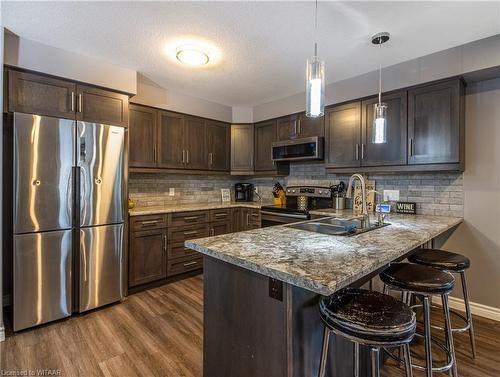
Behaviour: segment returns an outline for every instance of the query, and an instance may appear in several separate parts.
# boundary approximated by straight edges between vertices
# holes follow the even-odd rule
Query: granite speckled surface
[[[271,227],[187,241],[185,246],[209,256],[323,295],[329,295],[403,256],[410,251],[462,222],[462,218],[420,215],[401,215],[391,214],[386,221],[392,225],[351,237],[332,236],[280,226]],[[349,211],[327,210],[310,212],[314,214],[347,218],[353,214]]]
[[[215,203],[199,203],[176,205],[155,206],[147,207],[139,207],[129,210],[129,215],[134,216],[158,214],[166,213],[183,212],[203,210],[219,209],[226,208],[236,208],[240,207],[245,208],[253,208],[260,209],[260,207],[264,205],[268,205],[271,203],[251,202],[235,202],[225,203],[217,202]]]

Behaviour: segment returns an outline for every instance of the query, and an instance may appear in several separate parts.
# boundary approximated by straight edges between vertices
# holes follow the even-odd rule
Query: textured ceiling
[[[50,2],[14,2],[2,1],[2,20],[6,28],[23,37],[134,69],[166,88],[231,106],[253,106],[300,92],[304,90],[305,60],[312,54],[314,2]],[[326,60],[327,84],[376,69],[381,58],[384,66],[390,65],[500,33],[500,2],[319,2],[319,54]],[[168,53],[178,42],[188,39],[198,39],[205,41],[215,56],[211,65],[195,69],[180,65]],[[392,38],[381,54],[370,42],[370,35],[383,30],[391,32]]]

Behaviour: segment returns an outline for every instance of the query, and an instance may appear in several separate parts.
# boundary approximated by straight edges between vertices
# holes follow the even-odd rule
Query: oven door
[[[268,211],[261,210],[261,226],[264,227],[287,224],[292,223],[304,221],[308,220],[310,216],[303,214],[295,214],[279,213]]]

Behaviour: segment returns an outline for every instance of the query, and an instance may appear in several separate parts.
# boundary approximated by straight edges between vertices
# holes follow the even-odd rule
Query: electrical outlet
[[[400,196],[399,195],[399,190],[384,190],[383,193],[383,200],[386,201],[398,201]]]
[[[173,187],[169,188],[169,196],[175,196],[175,188],[171,188]]]

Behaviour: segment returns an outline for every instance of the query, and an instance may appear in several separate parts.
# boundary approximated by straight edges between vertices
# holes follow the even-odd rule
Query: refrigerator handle
[[[87,283],[88,278],[87,263],[87,253],[86,249],[84,232],[80,230],[80,259],[83,266],[83,281]]]

